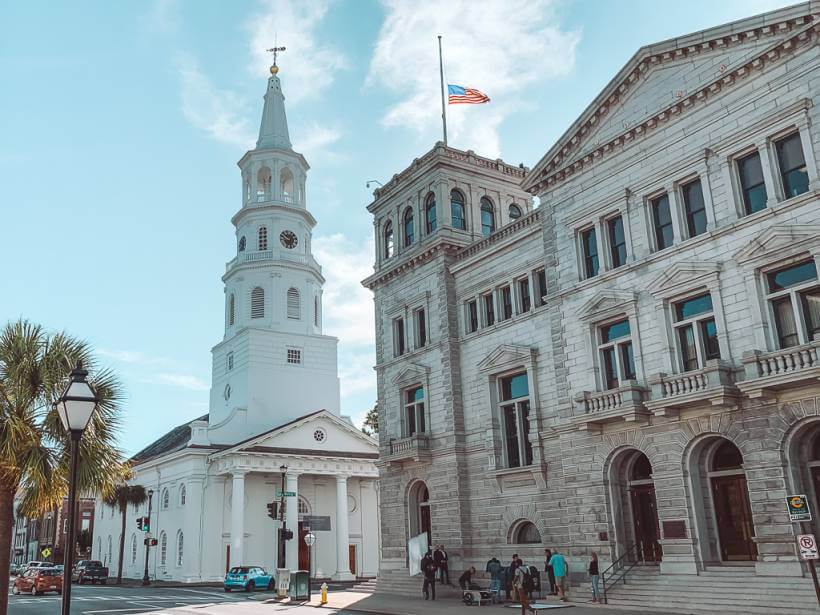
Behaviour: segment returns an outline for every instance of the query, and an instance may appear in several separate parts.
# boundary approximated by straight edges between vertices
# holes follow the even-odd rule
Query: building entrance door
[[[712,490],[722,561],[754,561],[757,555],[756,546],[753,540],[754,533],[752,519],[747,492],[746,480],[744,475],[712,476]]]
[[[303,526],[303,522],[299,522],[298,531],[298,565],[300,570],[309,570],[310,561],[309,560],[309,547],[305,543],[304,538],[308,531]]]
[[[358,576],[357,572],[357,568],[356,545],[350,544],[348,553],[349,559],[349,567],[350,571],[354,576]]]
[[[659,541],[659,528],[654,485],[649,484],[631,486],[631,497],[633,513],[635,539],[642,551],[644,560],[650,562],[660,562],[662,557],[661,547]]]
[[[419,507],[420,533],[427,532],[428,546],[432,544],[431,522],[430,507],[428,502],[422,502]]]

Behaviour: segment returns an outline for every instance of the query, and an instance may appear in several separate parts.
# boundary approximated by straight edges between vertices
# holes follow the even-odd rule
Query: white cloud
[[[557,0],[449,0],[445,3],[435,0],[382,0],[386,15],[379,34],[367,81],[369,85],[382,85],[400,96],[400,100],[388,110],[383,119],[384,125],[414,128],[422,139],[440,138],[440,94],[437,35],[442,35],[445,65],[445,81],[482,90],[492,99],[488,105],[448,105],[448,137],[451,144],[489,156],[501,155],[498,128],[505,118],[521,106],[530,92],[543,90],[543,80],[566,75],[573,70],[579,33],[562,29],[556,12]]]
[[[162,384],[186,389],[194,391],[207,391],[210,387],[206,382],[196,376],[185,374],[164,372],[166,373],[158,373],[146,379],[143,379],[143,382],[153,384]]]
[[[134,365],[148,367],[171,367],[177,363],[170,358],[147,355],[139,351],[123,350],[115,350],[100,348],[95,351],[100,356],[118,362]]]
[[[180,56],[176,62],[180,78],[182,111],[185,118],[194,126],[220,141],[246,149],[253,146],[255,135],[249,120],[253,115],[246,101],[231,91],[217,88],[199,68],[196,60],[189,56]]]
[[[293,145],[294,149],[304,155],[310,161],[314,161],[323,156],[327,158],[335,156],[327,149],[339,140],[342,135],[341,131],[334,127],[326,126],[320,124],[316,122],[312,122],[309,126],[304,127],[299,131],[302,133],[295,141]]]
[[[338,71],[347,67],[347,61],[343,54],[321,37],[317,29],[331,4],[329,0],[264,0],[261,4],[261,10],[249,20],[247,27],[250,32],[249,51],[251,55],[250,71],[255,75],[267,75],[272,56],[265,50],[275,45],[287,47],[279,62],[284,89],[288,100],[294,102],[319,95],[332,84]]]
[[[154,31],[164,33],[172,33],[178,30],[180,22],[178,0],[154,0],[150,10],[147,16],[148,23]]]

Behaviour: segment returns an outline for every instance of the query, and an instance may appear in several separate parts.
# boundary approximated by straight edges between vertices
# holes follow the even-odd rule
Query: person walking
[[[547,575],[549,583],[550,589],[550,595],[555,595],[557,594],[556,590],[555,577],[553,569],[549,562],[552,555],[551,550],[547,548],[545,551],[545,571]]]
[[[550,559],[550,564],[553,568],[558,595],[561,601],[567,602],[567,585],[568,563],[565,557],[559,553],[558,549],[555,549]]]
[[[490,590],[493,594],[493,602],[501,598],[500,597],[502,586],[502,581],[503,567],[500,561],[496,557],[492,557],[487,563],[485,571],[489,573],[491,578]]]
[[[599,578],[599,566],[598,557],[596,552],[591,552],[591,560],[589,564],[588,571],[590,577],[592,592],[592,603],[599,603],[600,599]]]
[[[535,609],[530,606],[529,597],[534,588],[534,580],[530,571],[530,567],[523,564],[522,560],[518,558],[515,576],[514,585],[517,591],[518,599],[521,605],[521,615],[525,615],[528,610],[535,614]]]
[[[432,594],[432,601],[436,599],[435,587],[436,579],[436,568],[432,552],[429,549],[422,559],[420,565],[424,581],[423,584],[423,591],[425,599],[426,600],[430,599],[430,594]]]
[[[452,586],[449,576],[448,557],[443,545],[439,544],[433,554],[434,562],[438,570],[440,583]]]
[[[518,553],[513,554],[510,565],[507,568],[507,572],[505,582],[505,593],[507,599],[511,599],[511,590],[514,582],[515,576],[516,571],[518,566]]]

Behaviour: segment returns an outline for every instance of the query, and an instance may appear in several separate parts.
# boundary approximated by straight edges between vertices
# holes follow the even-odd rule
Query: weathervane
[[[273,63],[270,69],[271,74],[278,74],[277,58],[278,52],[285,51],[286,47],[283,46],[279,47],[275,46],[266,50],[268,52],[273,52]]]

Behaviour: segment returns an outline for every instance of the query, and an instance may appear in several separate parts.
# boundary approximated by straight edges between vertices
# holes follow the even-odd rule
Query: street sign
[[[277,498],[286,497],[295,497],[297,496],[296,492],[286,491],[284,492],[278,491],[276,492],[276,496]]]
[[[48,558],[52,553],[52,551],[50,548],[46,547],[41,552],[41,553],[44,558]]]
[[[798,543],[801,559],[806,560],[815,560],[820,559],[820,554],[818,554],[818,547],[814,534],[798,535]]]
[[[303,527],[309,528],[312,531],[331,531],[331,520],[330,516],[323,516],[303,515]]]
[[[315,534],[308,532],[304,537],[304,541],[307,546],[312,546],[316,543],[316,538]]]
[[[787,507],[791,523],[792,522],[796,522],[811,521],[812,519],[807,497],[806,495],[790,495],[786,497]]]

